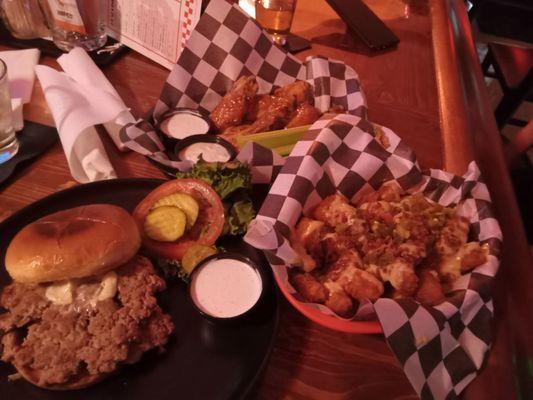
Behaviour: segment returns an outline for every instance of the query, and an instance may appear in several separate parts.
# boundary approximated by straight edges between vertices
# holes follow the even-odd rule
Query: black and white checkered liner
[[[325,197],[338,191],[353,201],[376,190],[386,181],[395,180],[404,189],[410,192],[421,192],[429,198],[445,206],[458,206],[458,212],[469,219],[471,226],[471,239],[490,244],[490,254],[487,262],[456,281],[446,301],[437,307],[427,307],[409,299],[400,300],[380,299],[372,303],[368,302],[361,307],[355,318],[367,317],[373,311],[380,322],[389,345],[403,366],[409,380],[422,399],[454,399],[476,375],[481,367],[491,344],[491,320],[493,312],[490,284],[497,271],[499,262],[497,257],[502,238],[498,223],[492,214],[490,197],[487,188],[480,180],[480,173],[475,163],[471,163],[466,174],[460,177],[438,170],[421,171],[412,150],[396,135],[387,128],[380,128],[390,144],[385,149],[374,135],[375,127],[367,121],[356,116],[343,114],[334,116],[328,115],[314,124],[302,140],[295,147],[277,176],[257,217],[250,226],[245,241],[257,248],[264,250],[275,272],[297,300],[304,301],[287,280],[287,266],[295,256],[288,239],[290,229]],[[308,303],[309,306],[331,315],[332,311],[321,305]]]
[[[297,80],[307,80],[314,89],[315,106],[324,113],[333,105],[341,105],[349,113],[361,116],[366,116],[366,105],[356,72],[342,62],[318,56],[308,57],[304,63],[274,44],[267,33],[239,7],[224,0],[212,0],[199,20],[174,68],[168,77],[153,114],[155,124],[161,122],[166,113],[178,107],[185,107],[210,112],[239,77],[247,75],[256,75],[259,86],[259,93],[270,93],[273,88],[288,84]],[[165,153],[163,144],[151,125],[144,120],[136,124],[127,126],[121,133],[121,141],[129,148],[154,159],[160,163],[180,169],[190,169],[190,163],[171,162]]]
[[[470,219],[473,239],[489,243],[492,252],[488,262],[458,280],[446,302],[436,307],[424,307],[411,300],[382,299],[364,304],[358,309],[357,318],[375,314],[380,321],[389,345],[402,364],[411,383],[422,398],[451,399],[457,396],[479,371],[490,345],[490,322],[493,312],[489,287],[498,267],[497,256],[501,239],[498,223],[492,216],[489,194],[485,185],[479,181],[479,171],[473,163],[464,177],[457,177],[438,170],[421,171],[411,150],[390,130],[382,128],[391,145],[385,150],[374,137],[373,125],[357,116],[366,116],[365,100],[356,73],[344,63],[316,56],[307,58],[304,64],[273,44],[267,34],[237,6],[222,0],[212,0],[198,23],[176,65],[167,80],[153,114],[154,123],[159,123],[167,112],[177,107],[188,107],[210,112],[239,76],[257,75],[260,93],[269,93],[274,87],[285,85],[297,79],[307,80],[314,88],[315,106],[324,112],[333,105],[342,105],[351,115],[327,116],[315,123],[285,161],[271,151],[250,142],[237,157],[251,163],[254,183],[274,183],[258,216],[250,227],[246,240],[256,247],[264,250],[273,268],[298,300],[304,301],[287,281],[287,266],[295,256],[287,239],[289,230],[301,216],[316,205],[321,199],[338,190],[353,200],[379,188],[384,181],[395,180],[405,189],[423,190],[425,195],[444,205],[459,204],[460,212]],[[121,140],[126,146],[159,162],[180,169],[189,169],[190,163],[169,160],[161,141],[149,122],[141,121],[121,131]],[[330,310],[318,304],[308,304],[330,315]]]

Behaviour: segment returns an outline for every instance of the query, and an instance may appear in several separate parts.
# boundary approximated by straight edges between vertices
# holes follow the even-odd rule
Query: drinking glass
[[[52,31],[53,40],[55,45],[64,51],[68,51],[75,47],[81,47],[88,51],[96,50],[104,46],[107,40],[103,17],[103,7],[102,0],[40,0],[47,3],[48,10],[47,15]]]
[[[256,19],[259,23],[271,36],[274,42],[279,45],[285,45],[286,37],[290,31],[296,5],[296,0],[256,0],[255,6],[256,14]]]
[[[12,120],[12,114],[11,97],[10,95],[6,64],[0,59],[0,164],[12,158],[17,153],[19,146]]]
[[[32,39],[50,36],[50,31],[46,24],[46,18],[39,0],[0,0],[0,15],[5,26],[13,36],[19,39]]]

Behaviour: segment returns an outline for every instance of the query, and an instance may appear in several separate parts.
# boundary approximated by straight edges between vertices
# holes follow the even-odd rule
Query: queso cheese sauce
[[[232,258],[222,258],[213,260],[201,266],[199,270],[194,274],[191,284],[191,297],[199,309],[209,315],[219,318],[228,318],[235,317],[244,313],[250,309],[257,303],[262,291],[262,282],[259,273],[247,263]]]

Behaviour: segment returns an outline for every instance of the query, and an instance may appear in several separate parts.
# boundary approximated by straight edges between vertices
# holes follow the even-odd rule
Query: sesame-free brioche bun
[[[123,264],[132,258],[140,248],[141,240],[137,225],[129,213],[120,207],[107,204],[94,204],[65,210],[48,215],[26,226],[13,238],[6,252],[5,263],[6,268],[13,280],[22,283],[38,283],[86,277],[107,272]]]

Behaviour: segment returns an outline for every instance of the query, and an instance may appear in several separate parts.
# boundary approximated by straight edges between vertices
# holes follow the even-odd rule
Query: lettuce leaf
[[[240,200],[230,205],[229,209],[226,213],[226,217],[224,229],[222,234],[238,235],[246,233],[247,227],[250,222],[255,216],[255,211],[252,203],[250,199],[245,200]]]
[[[188,172],[178,172],[176,175],[177,178],[190,178],[201,179],[208,183],[217,193],[223,202],[231,195],[237,191],[242,190],[251,190],[251,173],[248,164],[235,161],[226,163],[218,162],[210,163],[200,160]]]
[[[215,190],[223,202],[225,210],[225,225],[222,235],[240,235],[246,233],[247,227],[249,223],[255,216],[255,211],[250,197],[252,188],[251,179],[251,172],[248,164],[235,161],[224,163],[220,162],[210,163],[200,160],[188,172],[177,172],[176,178],[191,178],[204,180]]]

